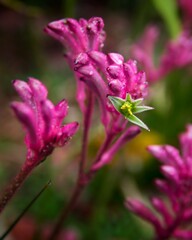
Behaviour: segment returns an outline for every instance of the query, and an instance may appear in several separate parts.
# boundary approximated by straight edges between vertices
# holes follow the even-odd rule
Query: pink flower
[[[154,57],[155,47],[158,39],[159,33],[159,29],[155,26],[148,26],[145,30],[143,34],[139,40],[138,43],[134,44],[131,48],[131,52],[132,56],[140,62],[144,68],[147,76],[148,81],[151,82],[158,80],[160,76],[159,75],[156,67],[154,61]]]
[[[66,116],[68,112],[68,103],[64,100],[60,101],[56,106],[49,100],[47,98],[48,92],[45,86],[38,80],[33,78],[29,78],[28,83],[20,80],[14,80],[13,85],[23,102],[12,102],[11,106],[20,122],[21,122],[26,132],[25,142],[27,147],[27,161],[31,162],[38,164],[48,156],[53,151],[55,147],[60,147],[65,145],[70,139],[74,135],[78,128],[78,122],[74,122],[61,126],[63,120]]]
[[[84,82],[91,90],[97,97],[98,101],[99,101],[102,115],[102,121],[105,126],[108,126],[111,116],[117,124],[121,125],[120,130],[123,125],[120,119],[122,117],[115,109],[110,103],[107,98],[108,95],[117,96],[117,97],[126,98],[126,94],[129,93],[133,99],[144,98],[147,96],[148,90],[148,84],[145,77],[145,73],[137,70],[136,62],[132,60],[125,62],[123,56],[117,53],[112,53],[106,54],[96,51],[90,51],[86,53],[82,53],[78,55],[75,61],[75,69],[80,75],[80,80]],[[119,118],[119,120],[116,119]]]
[[[144,98],[147,96],[148,92],[148,82],[147,84],[145,73],[142,71],[138,71],[137,69],[137,65],[136,61],[132,60],[131,59],[125,62],[124,63],[124,59],[120,54],[114,53],[110,53],[107,55],[108,61],[108,65],[106,70],[107,74],[107,78],[108,84],[110,91],[110,95],[114,95],[118,96],[122,98],[125,98],[127,93],[129,93],[133,99]]]
[[[66,50],[65,57],[73,71],[74,68],[74,61],[78,54],[86,52],[92,50],[100,51],[104,45],[105,37],[106,35],[104,29],[104,23],[102,18],[98,17],[93,17],[88,20],[82,18],[78,21],[74,19],[70,18],[55,21],[48,24],[45,28],[45,32],[49,35],[57,40],[62,43]],[[75,76],[77,80],[77,95],[76,97],[81,109],[84,114],[86,110],[86,106],[85,102],[87,95],[87,90],[85,85],[79,79],[79,74],[76,72]]]
[[[154,208],[161,216],[164,222],[160,224],[160,220],[151,211],[147,209],[143,203],[140,203],[136,200],[128,200],[127,205],[128,208],[139,216],[148,221],[153,225],[156,230],[156,239],[160,240],[167,239],[174,237],[178,239],[192,239],[192,230],[188,230],[183,227],[190,223],[192,219],[192,201],[191,203],[192,195],[192,125],[187,125],[187,131],[181,134],[179,138],[181,144],[182,156],[179,152],[175,147],[169,145],[159,146],[157,145],[153,146],[149,146],[148,149],[155,157],[159,159],[162,164],[161,170],[166,180],[156,180],[156,184],[159,189],[166,195],[169,201],[169,206],[162,198],[152,198],[151,203]]]
[[[155,45],[157,42],[157,38],[159,34],[158,28],[154,27],[148,27],[145,31],[143,35],[138,43],[133,45],[132,50],[132,56],[139,61],[140,61],[146,73],[148,81],[152,83],[159,80],[163,78],[172,71],[176,69],[183,68],[187,66],[192,63],[192,37],[186,32],[181,33],[176,39],[168,41],[165,47],[163,52],[160,56],[159,62],[156,67],[154,62],[155,52]]]
[[[104,23],[101,17],[93,17],[88,20],[86,20],[82,18],[78,21],[74,19],[70,18],[59,20],[49,23],[45,29],[46,33],[62,43],[66,49],[66,53],[68,58],[73,61],[77,55],[77,54],[91,50],[99,50],[104,46],[105,34],[104,29],[103,31],[104,25]]]
[[[162,54],[159,70],[159,74],[163,76],[164,75],[173,70],[178,68],[182,68],[192,63],[192,37],[188,35],[190,34],[184,33],[183,33],[174,41],[169,42],[163,55]]]

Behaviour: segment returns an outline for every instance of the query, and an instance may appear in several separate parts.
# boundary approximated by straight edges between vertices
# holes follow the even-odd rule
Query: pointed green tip
[[[146,129],[144,130],[150,131],[150,130],[146,124],[137,117],[135,115],[131,115],[126,118],[132,123],[140,127]]]

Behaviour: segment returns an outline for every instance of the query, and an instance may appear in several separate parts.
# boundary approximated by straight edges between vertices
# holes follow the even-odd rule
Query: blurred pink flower
[[[182,33],[177,39],[169,42],[166,47],[165,51],[161,57],[160,65],[159,70],[159,74],[160,76],[164,76],[174,69],[182,68],[190,64],[192,64],[192,38],[189,34],[185,33]]]
[[[156,180],[156,184],[159,189],[167,196],[170,203],[170,206],[167,205],[163,199],[156,197],[152,198],[151,203],[155,210],[162,216],[163,222],[148,208],[142,203],[137,200],[131,199],[126,200],[126,206],[133,212],[153,225],[156,231],[156,237],[155,239],[159,240],[168,239],[172,237],[182,240],[183,239],[192,239],[192,230],[185,229],[184,226],[190,223],[192,219],[192,201],[191,203],[192,195],[192,125],[187,125],[187,131],[181,134],[179,138],[180,139],[182,156],[178,150],[172,146],[168,145],[161,146],[157,145],[153,145],[148,147],[149,152],[153,154],[163,164],[161,170],[166,180]]]
[[[27,161],[31,161],[37,164],[48,156],[53,151],[55,147],[59,146],[60,147],[65,145],[70,139],[74,135],[78,128],[78,122],[74,122],[61,126],[63,120],[66,116],[68,112],[68,103],[64,100],[60,101],[56,106],[49,100],[47,98],[48,92],[45,86],[38,80],[30,77],[28,83],[20,80],[16,80],[12,83],[15,89],[19,95],[23,102],[12,102],[11,106],[20,122],[22,123],[26,132],[25,142],[27,147]]]
[[[141,38],[138,43],[134,44],[131,51],[132,52],[132,56],[140,62],[146,73],[148,81],[151,83],[161,80],[163,78],[173,70],[185,67],[192,63],[192,37],[186,32],[181,33],[176,39],[168,41],[164,49],[162,54],[160,55],[159,60],[157,64],[155,64],[155,46],[157,42],[159,34],[159,29],[154,26],[149,26],[144,32]]]
[[[157,69],[154,62],[155,49],[159,34],[159,29],[155,26],[148,26],[145,30],[143,34],[137,43],[133,44],[133,45],[131,48],[131,52],[132,56],[140,62],[142,66],[145,70],[147,77],[148,81],[151,82],[155,81],[159,79],[159,75],[157,71]]]

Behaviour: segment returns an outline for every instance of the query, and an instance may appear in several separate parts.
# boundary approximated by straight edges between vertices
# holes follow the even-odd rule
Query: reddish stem
[[[82,173],[83,174],[85,166],[86,158],[87,149],[88,145],[88,135],[91,123],[92,112],[93,110],[93,95],[91,91],[89,91],[88,94],[88,103],[86,111],[84,117],[84,123],[83,138],[82,149],[81,153],[81,157],[79,165],[79,175],[80,177]]]
[[[24,181],[28,176],[33,169],[35,167],[32,165],[24,164],[17,175],[16,176],[4,191],[1,198],[0,199],[0,213],[2,212],[7,204],[11,199],[20,187]]]
[[[77,182],[76,186],[72,195],[67,206],[64,209],[61,214],[61,215],[58,220],[49,239],[50,240],[56,240],[59,235],[63,224],[67,218],[69,214],[74,208],[81,194],[85,187],[89,184],[93,177],[96,172],[97,171],[90,171],[87,173],[81,172],[79,171],[80,174],[78,179]],[[112,140],[114,135],[110,134],[112,135],[109,134],[106,139],[104,143],[102,145],[95,159],[94,163],[98,161],[100,161],[99,160],[104,152],[106,151]]]

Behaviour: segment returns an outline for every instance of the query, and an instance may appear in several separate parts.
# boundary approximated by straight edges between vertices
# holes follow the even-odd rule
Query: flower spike
[[[12,102],[11,106],[17,117],[22,124],[26,132],[25,142],[27,146],[27,160],[31,161],[38,164],[43,160],[50,154],[51,154],[55,147],[60,147],[65,145],[70,139],[74,135],[78,128],[78,123],[74,122],[67,124],[63,126],[61,124],[64,118],[67,115],[68,107],[67,101],[63,100],[55,106],[51,101],[47,99],[48,92],[46,88],[43,83],[38,80],[30,77],[28,83],[20,80],[16,80],[13,82],[13,86],[20,96],[23,102]]]
[[[188,124],[185,132],[180,135],[179,138],[181,145],[181,154],[176,148],[169,145],[153,145],[148,147],[148,151],[161,162],[161,171],[164,176],[164,180],[156,179],[155,184],[160,191],[166,196],[166,199],[154,197],[150,200],[153,207],[156,212],[150,211],[146,208],[144,204],[137,200],[129,199],[126,202],[126,207],[131,211],[140,217],[152,224],[156,231],[156,235],[154,239],[162,240],[169,239],[184,239],[188,240],[192,239],[192,231],[187,228],[191,226],[190,225],[192,218],[192,206],[191,202],[192,196],[192,164],[191,166],[192,156],[191,146],[192,140],[192,125]],[[163,218],[163,226],[161,223]],[[156,211],[158,214],[157,216]]]

